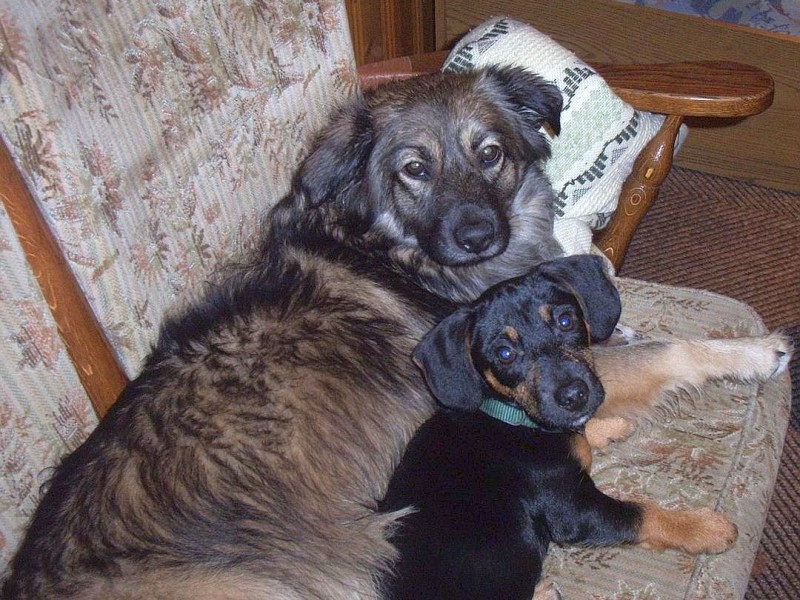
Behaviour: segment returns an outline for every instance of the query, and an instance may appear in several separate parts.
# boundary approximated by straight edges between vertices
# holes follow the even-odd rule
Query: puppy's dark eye
[[[508,346],[500,346],[496,352],[497,358],[501,364],[508,364],[512,363],[516,359],[517,355],[516,351],[512,348]]]
[[[490,166],[498,162],[502,155],[501,149],[498,145],[490,144],[480,149],[478,153],[481,163],[486,166]]]
[[[418,179],[422,179],[426,178],[428,173],[426,168],[424,164],[420,161],[416,160],[412,160],[404,165],[403,169],[406,174],[413,178]]]
[[[576,327],[576,319],[575,315],[569,312],[564,312],[557,315],[556,322],[560,330],[565,332],[569,332],[573,331]]]

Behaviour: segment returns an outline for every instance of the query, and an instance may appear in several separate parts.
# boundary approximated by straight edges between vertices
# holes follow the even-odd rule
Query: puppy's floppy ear
[[[560,118],[563,102],[561,93],[558,87],[522,67],[501,66],[494,66],[487,69],[486,76],[498,82],[501,88],[512,104],[515,111],[521,115],[525,124],[533,130],[537,131],[545,123],[549,124],[555,134],[559,134],[561,129]]]
[[[356,188],[365,176],[366,166],[372,146],[372,133],[369,108],[360,93],[357,98],[336,113],[329,124],[323,129],[317,138],[311,152],[302,164],[296,178],[296,187],[307,199],[311,207],[317,207]]]
[[[438,401],[446,407],[472,411],[477,410],[483,399],[483,381],[476,371],[470,357],[470,332],[472,324],[472,313],[470,309],[462,308],[446,318],[424,336],[413,352],[413,360],[422,370],[429,388]]]
[[[576,297],[579,302],[590,329],[590,341],[597,342],[605,340],[612,334],[621,314],[621,301],[618,291],[606,273],[603,259],[599,256],[587,255],[577,255],[557,259],[541,263],[537,268],[536,272],[553,280],[560,288]]]

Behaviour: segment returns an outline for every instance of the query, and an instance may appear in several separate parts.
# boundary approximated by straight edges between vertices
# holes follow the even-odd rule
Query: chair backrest
[[[162,316],[169,307],[192,293],[232,250],[247,241],[264,211],[288,190],[293,170],[332,107],[356,90],[357,80],[344,2],[287,0],[281,2],[155,3],[144,0],[116,3],[94,0],[73,3],[45,0],[33,3],[1,0],[0,21],[3,37],[0,52],[0,136],[31,195],[28,208],[39,215],[87,301],[125,374],[134,376],[154,341]],[[73,369],[47,305],[59,303],[59,289],[46,299],[37,288],[32,269],[10,223],[20,221],[20,198],[5,199],[8,210],[0,211],[0,251],[3,303],[0,309],[2,400],[0,458],[4,467],[0,509],[0,558],[7,559],[38,494],[41,470],[79,442],[96,422],[80,381],[85,374]]]

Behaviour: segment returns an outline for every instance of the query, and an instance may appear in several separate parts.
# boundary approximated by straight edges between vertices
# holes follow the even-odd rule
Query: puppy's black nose
[[[583,381],[578,379],[570,382],[560,387],[556,390],[555,397],[557,403],[565,409],[576,412],[581,410],[586,406],[589,396],[589,390],[587,384]]]
[[[483,219],[464,219],[456,228],[454,232],[455,241],[464,251],[474,254],[479,254],[488,248],[494,240],[495,234],[495,230],[494,226],[490,221]]]

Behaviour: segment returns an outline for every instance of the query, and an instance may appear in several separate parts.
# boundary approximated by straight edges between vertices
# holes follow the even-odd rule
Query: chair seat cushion
[[[666,408],[627,439],[594,454],[593,475],[600,488],[618,497],[646,496],[669,508],[713,507],[726,513],[739,527],[739,538],[733,549],[721,555],[692,557],[673,551],[658,553],[638,548],[553,548],[546,562],[546,575],[553,577],[565,598],[620,599],[666,599],[711,598],[718,600],[743,597],[763,529],[781,455],[790,409],[790,384],[788,375],[763,384],[723,382],[705,385],[701,390],[680,394],[668,402]],[[715,338],[766,334],[765,325],[752,308],[738,301],[709,292],[665,286],[628,279],[618,279],[623,301],[622,323],[651,338]]]

